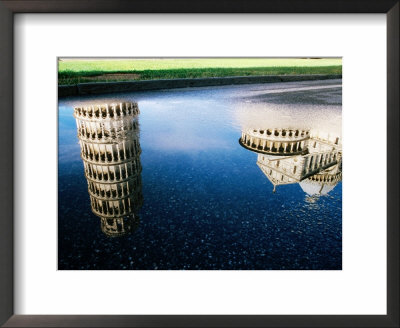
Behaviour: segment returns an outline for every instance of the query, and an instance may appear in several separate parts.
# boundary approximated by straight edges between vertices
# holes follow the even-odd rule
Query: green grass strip
[[[84,82],[101,82],[140,80],[166,79],[187,78],[217,77],[238,76],[267,75],[291,75],[314,74],[341,74],[342,70],[341,59],[265,59],[261,58],[239,59],[219,59],[172,59],[150,60],[113,60],[105,61],[101,60],[95,61],[82,60],[72,61],[59,61],[59,84],[72,84]]]

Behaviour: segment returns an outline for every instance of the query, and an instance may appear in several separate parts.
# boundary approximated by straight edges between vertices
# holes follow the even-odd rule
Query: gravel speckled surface
[[[64,99],[59,103],[59,166],[58,267],[62,270],[124,269],[159,270],[203,269],[208,270],[220,269],[295,270],[340,270],[342,266],[342,187],[340,182],[325,196],[309,197],[298,184],[282,185],[273,193],[273,186],[256,164],[257,154],[241,147],[238,142],[243,127],[266,120],[270,125],[282,124],[282,120],[312,128],[325,127],[337,133],[341,125],[341,95],[340,80],[293,83],[183,89]],[[140,224],[131,235],[110,239],[100,230],[100,219],[92,213],[80,152],[72,106],[85,102],[91,103],[108,102],[114,99],[137,100],[141,113],[139,117],[140,131],[143,205],[139,212]],[[332,88],[317,88],[328,85]]]

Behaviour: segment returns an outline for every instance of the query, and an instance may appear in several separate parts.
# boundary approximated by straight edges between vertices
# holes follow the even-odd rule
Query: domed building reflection
[[[92,212],[100,218],[101,229],[107,236],[114,237],[126,235],[138,228],[139,220],[137,213],[143,202],[141,176],[142,169],[140,159],[139,127],[138,120],[139,111],[137,103],[131,102],[127,103],[117,103],[102,105],[93,105],[74,108],[74,116],[76,120],[79,141],[81,149],[81,157],[84,164],[85,176],[87,180]]]
[[[321,195],[325,195],[331,191],[342,178],[342,150],[340,138],[335,136],[311,130],[306,130],[287,128],[285,129],[250,129],[243,131],[239,143],[245,148],[254,152],[258,153],[257,164],[272,184],[274,193],[278,185],[299,183],[304,192],[310,196]]]

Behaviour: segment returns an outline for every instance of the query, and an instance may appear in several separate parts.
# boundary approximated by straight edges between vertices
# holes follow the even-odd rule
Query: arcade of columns
[[[239,142],[243,147],[252,151],[258,153],[257,164],[274,186],[274,192],[277,185],[286,184],[298,183],[304,180],[308,180],[313,183],[328,184],[337,184],[341,179],[341,164],[342,156],[341,143],[339,137],[333,137],[309,130],[291,129],[251,129],[243,132]]]
[[[77,107],[73,110],[76,121],[79,141],[81,149],[81,157],[84,164],[85,176],[87,180],[92,210],[94,214],[100,217],[102,231],[109,236],[122,236],[132,231],[138,224],[138,218],[136,213],[142,204],[141,168],[140,157],[141,150],[139,142],[139,129],[138,120],[139,110],[137,104],[131,102]]]
[[[304,152],[305,144],[309,137],[309,131],[303,130],[281,129],[254,129],[243,132],[240,141],[241,145],[251,150],[262,153],[273,154],[287,155],[300,154]]]

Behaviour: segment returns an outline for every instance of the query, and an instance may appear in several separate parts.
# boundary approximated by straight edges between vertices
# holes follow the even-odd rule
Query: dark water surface
[[[263,270],[342,269],[342,189],[341,182],[321,195],[310,195],[307,188],[297,183],[277,186],[275,194],[271,182],[256,163],[258,154],[241,146],[238,141],[244,128],[273,128],[281,125],[327,130],[340,135],[341,117],[341,80],[312,82],[168,90],[63,99],[59,101],[58,254],[58,269],[259,269]],[[99,218],[92,212],[72,107],[85,103],[107,103],[120,99],[127,101],[137,101],[140,111],[139,117],[141,156],[140,154],[143,203],[138,213],[140,220],[138,227],[130,235],[110,238],[101,231]]]

